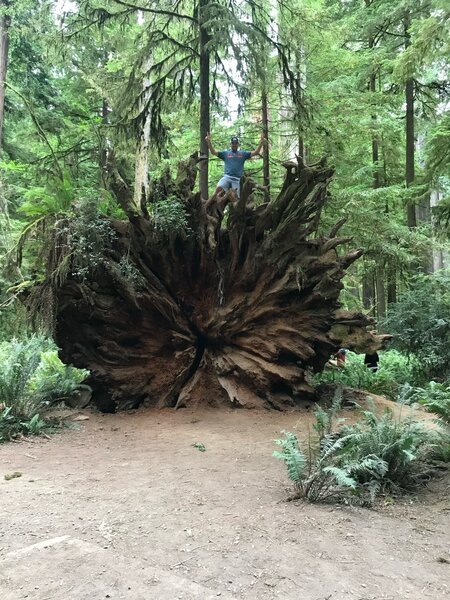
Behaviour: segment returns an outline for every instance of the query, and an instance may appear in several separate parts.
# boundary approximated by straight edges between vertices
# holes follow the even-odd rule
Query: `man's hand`
[[[255,156],[259,156],[261,151],[263,147],[266,143],[266,138],[264,137],[264,133],[261,133],[260,140],[258,146],[255,150],[251,152],[251,156],[253,157]]]
[[[212,145],[210,132],[207,132],[207,135],[205,136],[205,140],[207,143],[210,153],[217,156],[218,153]]]

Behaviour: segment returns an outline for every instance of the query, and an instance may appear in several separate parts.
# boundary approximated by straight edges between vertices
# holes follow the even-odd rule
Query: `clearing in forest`
[[[273,441],[283,429],[294,431],[304,440],[314,416],[307,409],[288,413],[261,411],[142,411],[109,415],[85,412],[90,418],[78,422],[79,430],[69,430],[46,439],[35,439],[1,446],[0,597],[4,600],[100,600],[104,598],[139,600],[273,599],[294,600],[436,600],[450,597],[450,578],[448,477],[434,481],[417,495],[392,503],[389,499],[375,510],[337,505],[318,505],[286,501],[290,491],[283,465],[271,457]],[[6,481],[3,475],[17,471],[22,476]]]

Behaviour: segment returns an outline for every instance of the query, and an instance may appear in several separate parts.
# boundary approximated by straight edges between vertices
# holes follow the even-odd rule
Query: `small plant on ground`
[[[427,429],[417,421],[396,419],[391,412],[385,412],[380,418],[372,411],[363,411],[361,422],[354,425],[344,425],[336,433],[329,427],[324,428],[324,412],[321,408],[316,414],[315,430],[319,434],[315,440],[309,440],[306,451],[301,450],[296,434],[284,431],[285,437],[274,441],[282,449],[273,453],[275,457],[283,460],[287,468],[289,478],[294,484],[297,497],[314,502],[337,500],[372,505],[379,493],[397,493],[410,488],[420,480],[420,474],[425,470],[424,465],[431,457],[437,437],[436,432]]]
[[[197,443],[193,443],[192,446],[201,452],[205,452],[206,450],[206,448],[204,444],[200,442],[195,442]]]
[[[373,411],[367,410],[362,412],[363,420],[353,425],[344,425],[341,431],[346,441],[342,458],[348,465],[353,461],[357,462],[369,457],[374,457],[385,464],[385,470],[381,477],[373,477],[369,474],[361,473],[356,474],[358,483],[369,488],[371,493],[376,495],[380,492],[397,493],[412,487],[420,480],[420,475],[424,470],[424,465],[430,457],[432,448],[436,440],[436,433],[427,429],[423,423],[410,419],[403,420],[394,416],[391,410],[386,410],[379,418]]]
[[[77,389],[90,372],[65,365],[59,360],[54,342],[42,336],[32,336],[23,340],[15,340],[0,343],[0,442],[16,437],[20,434],[36,435],[51,426],[45,418],[45,413],[51,404],[68,397]]]

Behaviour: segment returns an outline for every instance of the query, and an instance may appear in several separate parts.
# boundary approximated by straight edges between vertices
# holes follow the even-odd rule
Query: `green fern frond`
[[[348,474],[346,470],[338,467],[332,466],[328,466],[323,469],[323,473],[331,474],[335,480],[337,484],[342,487],[347,488],[355,489],[357,485],[357,481],[352,477]]]
[[[300,450],[297,437],[293,433],[284,431],[285,439],[275,439],[275,443],[281,447],[281,452],[277,451],[273,451],[273,456],[284,461],[288,472],[288,476],[296,485],[300,485],[304,479],[307,462],[304,453]]]

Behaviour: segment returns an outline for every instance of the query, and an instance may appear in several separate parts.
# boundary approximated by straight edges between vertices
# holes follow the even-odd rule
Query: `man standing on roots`
[[[224,174],[218,183],[215,193],[222,194],[231,189],[235,190],[238,197],[240,193],[240,180],[243,174],[245,161],[252,157],[259,155],[265,142],[263,133],[258,146],[255,151],[247,151],[239,150],[239,140],[235,135],[231,139],[231,149],[217,151],[212,145],[210,133],[207,133],[206,139],[210,153],[224,161]]]

